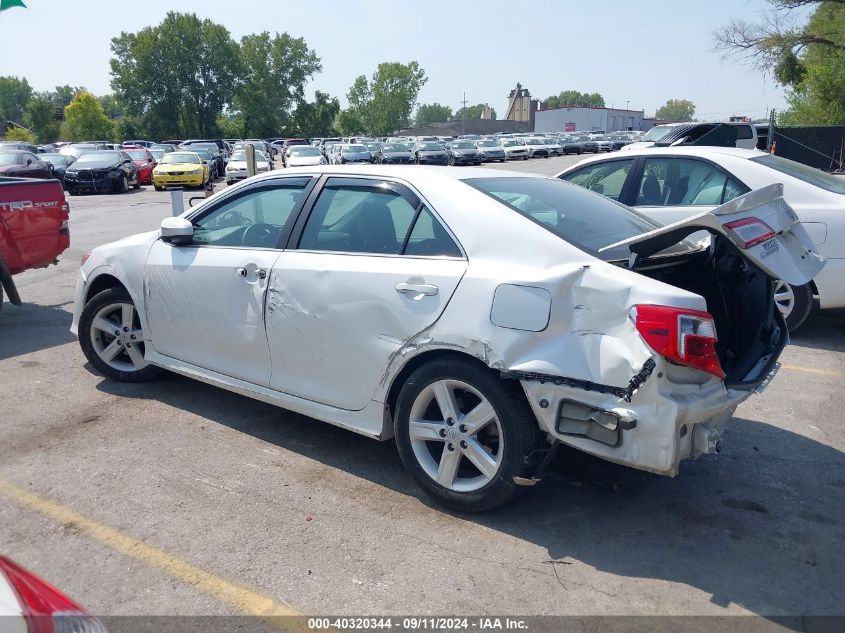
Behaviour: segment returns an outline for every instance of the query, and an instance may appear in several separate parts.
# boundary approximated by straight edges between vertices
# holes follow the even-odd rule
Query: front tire
[[[123,288],[110,288],[95,295],[84,307],[79,321],[79,339],[82,350],[88,361],[105,377],[120,382],[141,382],[155,379],[163,370],[146,362],[144,358],[145,349],[144,334],[137,311],[127,291]]]
[[[458,359],[442,359],[425,364],[412,373],[402,388],[398,397],[394,424],[397,447],[403,464],[422,490],[442,505],[459,511],[476,512],[489,510],[508,502],[516,492],[514,477],[526,475],[526,456],[536,448],[540,436],[535,419],[517,382],[504,382],[495,373],[468,360]]]

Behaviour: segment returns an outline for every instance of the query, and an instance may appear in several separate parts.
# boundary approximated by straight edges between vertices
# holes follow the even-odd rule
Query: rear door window
[[[634,162],[634,158],[630,159],[609,161],[591,164],[581,169],[563,175],[562,179],[618,201],[621,196],[627,177]]]
[[[638,184],[635,206],[717,206],[749,191],[745,186],[714,165],[703,161],[685,158],[663,157],[659,158],[647,158],[644,162],[643,171]]]

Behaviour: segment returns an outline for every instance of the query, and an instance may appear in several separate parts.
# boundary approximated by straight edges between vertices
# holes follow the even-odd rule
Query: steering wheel
[[[231,210],[223,213],[218,216],[215,221],[216,228],[227,228],[246,225],[250,222],[236,209]]]
[[[241,240],[242,246],[246,246],[270,248],[275,247],[277,243],[279,234],[278,228],[270,224],[263,223],[259,223],[248,226],[242,235]]]

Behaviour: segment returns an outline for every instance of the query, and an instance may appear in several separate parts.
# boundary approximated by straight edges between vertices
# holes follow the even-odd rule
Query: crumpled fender
[[[482,277],[468,273],[439,320],[407,341],[392,355],[375,399],[384,398],[392,381],[406,363],[419,354],[438,349],[457,350],[474,356],[493,369],[503,372],[522,372],[564,377],[625,389],[653,353],[642,340],[628,316],[630,308],[638,303],[673,305],[706,311],[706,301],[700,296],[595,259],[590,259],[582,263],[561,265],[541,271],[525,271],[525,276],[512,278],[507,284],[546,289],[550,295],[548,324],[542,331],[530,332],[523,329],[495,326],[490,319],[494,297],[503,277],[493,274]]]

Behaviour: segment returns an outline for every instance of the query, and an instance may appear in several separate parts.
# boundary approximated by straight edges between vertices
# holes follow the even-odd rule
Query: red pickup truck
[[[28,269],[44,267],[57,262],[57,257],[69,247],[69,206],[66,200],[62,185],[58,180],[45,180],[9,177],[0,179],[0,306],[2,306],[4,290],[11,303],[20,305],[21,301],[12,276]]]

